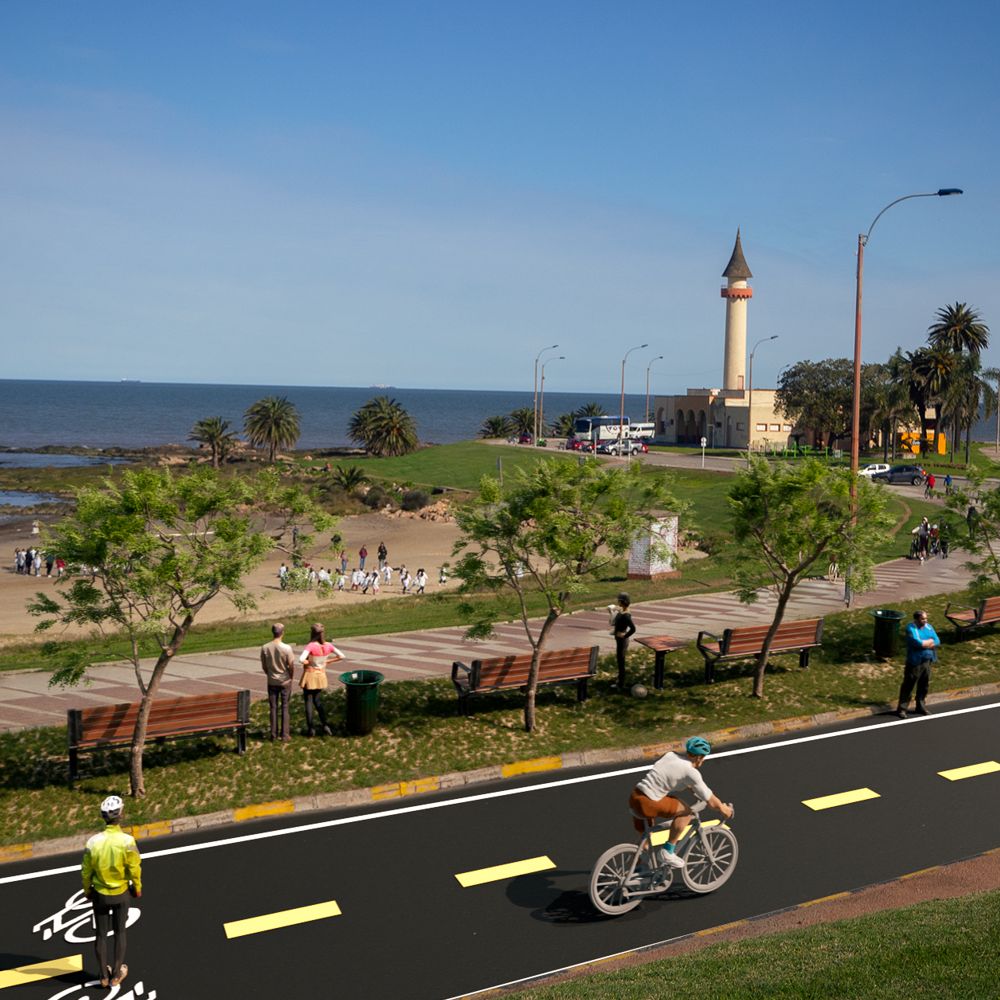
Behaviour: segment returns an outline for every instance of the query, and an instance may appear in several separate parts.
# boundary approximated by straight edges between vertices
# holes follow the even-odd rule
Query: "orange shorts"
[[[653,800],[641,793],[637,789],[633,789],[629,801],[629,807],[632,814],[634,827],[637,832],[642,833],[657,820],[668,820],[687,810],[686,804],[679,800],[668,795],[658,800]]]

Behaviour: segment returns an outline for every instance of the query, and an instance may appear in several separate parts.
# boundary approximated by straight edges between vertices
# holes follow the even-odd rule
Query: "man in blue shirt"
[[[934,628],[930,625],[926,611],[916,611],[914,615],[914,621],[906,628],[906,663],[896,713],[899,718],[906,718],[906,711],[915,685],[916,689],[916,715],[928,715],[925,701],[930,683],[931,665],[937,660],[936,647],[940,646],[940,640]]]

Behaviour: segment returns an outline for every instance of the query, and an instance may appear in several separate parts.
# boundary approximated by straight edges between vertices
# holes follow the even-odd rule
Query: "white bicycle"
[[[727,823],[719,820],[701,821],[699,814],[705,807],[705,802],[692,806],[693,818],[676,847],[676,854],[686,862],[681,869],[661,863],[654,852],[668,838],[669,822],[658,824],[644,835],[638,844],[622,843],[608,849],[597,859],[591,876],[589,891],[591,902],[599,912],[612,916],[621,915],[637,907],[644,898],[661,894],[672,886],[674,872],[679,872],[685,886],[694,893],[705,894],[718,889],[732,876],[738,862],[739,852],[737,837]]]

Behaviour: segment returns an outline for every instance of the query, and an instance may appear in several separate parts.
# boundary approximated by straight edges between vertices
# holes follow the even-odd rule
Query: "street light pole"
[[[646,348],[649,344],[645,343],[631,348],[626,352],[622,360],[621,373],[621,392],[619,422],[619,446],[618,451],[620,457],[623,453],[624,425],[624,397],[625,375],[625,366],[627,358],[633,351]]]
[[[536,355],[534,366],[534,384],[533,407],[533,436],[532,445],[537,440],[538,434],[538,374],[539,360],[545,351],[558,348],[558,343],[544,348]]]
[[[857,479],[859,467],[862,328],[862,296],[864,249],[877,222],[888,209],[905,200],[928,197],[940,197],[963,194],[962,188],[943,188],[936,191],[911,194],[896,199],[888,204],[876,215],[867,232],[858,235],[856,275],[856,296],[851,439],[850,482],[849,486],[852,530],[856,523],[857,515]],[[845,603],[849,606],[851,601],[850,574],[845,574]]]
[[[747,423],[748,445],[748,464],[749,466],[752,444],[752,403],[753,381],[753,361],[754,355],[757,349],[762,343],[778,339],[778,335],[774,335],[763,338],[756,343],[750,353],[749,360],[748,383],[748,404]]]
[[[545,368],[547,364],[554,360],[565,360],[565,356],[558,356],[558,357],[546,360],[541,366],[541,377],[538,410],[538,433],[544,433],[544,396],[545,374]]]
[[[665,357],[661,355],[652,359],[646,369],[646,390],[645,413],[645,422],[649,423],[649,410],[650,388],[650,371],[654,362],[657,360],[661,360]]]

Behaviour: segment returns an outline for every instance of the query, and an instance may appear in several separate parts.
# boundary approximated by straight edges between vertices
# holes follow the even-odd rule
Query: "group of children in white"
[[[404,563],[396,570],[386,562],[381,568],[364,569],[356,568],[349,573],[343,570],[338,572],[323,568],[308,567],[308,580],[310,588],[358,592],[375,596],[393,584],[394,575],[398,575],[398,582],[402,594],[424,594],[429,581],[428,573],[421,567],[412,575]],[[289,571],[286,564],[282,563],[278,573],[279,583],[283,589]],[[445,585],[448,579],[446,569],[442,566],[439,572],[438,585]]]

